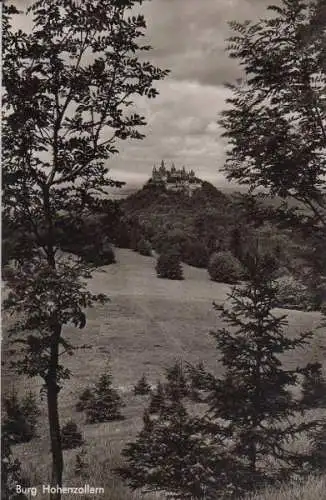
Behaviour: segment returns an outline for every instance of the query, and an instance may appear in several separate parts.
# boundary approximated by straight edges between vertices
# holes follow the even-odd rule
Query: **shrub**
[[[156,268],[157,276],[160,278],[164,278],[174,280],[183,280],[183,272],[181,263],[179,255],[174,252],[166,252],[168,253],[161,254],[157,260]]]
[[[302,282],[292,277],[286,277],[278,279],[278,288],[277,295],[278,307],[291,309],[306,310],[310,309],[311,305],[311,297],[307,288]]]
[[[189,265],[200,268],[206,268],[208,263],[208,250],[205,244],[204,244],[199,241],[194,241],[188,240],[185,244],[183,249],[182,254],[183,261]]]
[[[169,230],[165,229],[157,233],[156,231],[156,236],[154,239],[154,247],[157,252],[161,254],[174,253],[181,256],[186,243],[188,241],[189,237],[186,232],[182,229],[178,228],[174,228]]]
[[[22,487],[29,486],[29,481],[22,477],[21,468],[21,464],[19,460],[13,458],[11,448],[12,441],[9,435],[2,428],[1,441],[1,500],[27,500],[27,496],[25,494],[16,492],[16,486],[21,485]]]
[[[85,411],[87,408],[91,403],[93,398],[93,394],[90,388],[87,388],[80,394],[79,399],[79,400],[76,405],[76,411],[81,412],[81,411]]]
[[[326,469],[326,420],[324,419],[321,423],[320,427],[316,430],[310,434],[312,441],[312,448],[311,453],[313,460],[314,468],[324,473]]]
[[[322,366],[319,362],[311,365],[311,369],[304,374],[304,378],[302,386],[302,399],[301,401],[304,407],[309,408],[318,408],[326,406],[326,382],[323,376],[322,370]]]
[[[88,479],[89,477],[89,473],[88,468],[89,470],[89,465],[86,459],[86,451],[83,447],[80,452],[76,455],[74,471],[75,476],[80,477],[84,479]]]
[[[88,423],[104,422],[108,421],[119,420],[123,418],[120,412],[120,410],[124,405],[119,394],[112,386],[112,378],[111,373],[107,372],[101,375],[93,390],[93,395],[86,405],[86,414]]]
[[[151,245],[149,241],[143,238],[141,238],[137,243],[137,251],[138,251],[140,255],[147,256],[151,256],[152,254],[152,250]]]
[[[164,389],[163,384],[159,381],[156,387],[156,388],[151,394],[149,405],[149,413],[154,414],[159,413],[162,408],[164,407],[165,403],[165,393]]]
[[[86,261],[96,266],[110,265],[116,262],[115,254],[112,246],[108,240],[105,237],[104,240],[98,243],[90,243],[83,246],[79,251],[79,255]]]
[[[143,427],[134,442],[128,443],[122,453],[126,460],[126,465],[116,470],[120,476],[125,479],[132,489],[142,488],[146,491],[156,490],[168,494],[168,498],[191,499],[210,499],[221,498],[218,494],[224,491],[228,483],[226,475],[220,474],[221,466],[226,467],[231,461],[202,435],[202,425],[200,420],[192,417],[183,403],[182,398],[167,396],[166,401],[155,415],[146,408],[143,418]],[[168,391],[171,396],[174,391]]]
[[[205,391],[206,392],[210,382],[210,375],[205,369],[203,362],[199,362],[196,366],[188,365],[187,369],[187,373],[190,383],[190,398],[194,401],[198,402],[203,400],[202,395]]]
[[[145,395],[150,393],[151,389],[151,388],[144,374],[143,374],[139,381],[137,383],[134,387],[134,394],[137,395]]]
[[[36,398],[32,392],[29,392],[20,402],[15,389],[8,395],[4,395],[3,404],[5,415],[3,421],[3,431],[11,437],[12,443],[20,443],[27,442],[36,436],[37,417],[40,415],[40,411],[36,402]]]
[[[62,427],[61,431],[61,435],[62,449],[66,450],[67,449],[73,449],[78,447],[82,445],[84,441],[83,440],[81,432],[78,429],[77,425],[74,421],[70,420]]]
[[[211,280],[225,283],[234,284],[238,282],[243,276],[243,269],[241,264],[239,260],[234,257],[232,253],[228,251],[222,251],[216,253],[212,255],[209,261],[208,268],[208,272],[210,276]]]
[[[165,392],[172,401],[180,399],[186,397],[189,393],[189,389],[185,372],[181,361],[174,363],[174,365],[166,370],[166,376],[167,382],[165,386]]]

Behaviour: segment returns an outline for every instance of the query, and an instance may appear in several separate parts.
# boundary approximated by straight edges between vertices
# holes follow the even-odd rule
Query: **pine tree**
[[[204,366],[203,362],[199,362],[198,364],[194,366],[190,364],[187,367],[187,373],[189,380],[189,396],[193,401],[198,402],[204,401],[210,382],[211,376],[207,371]]]
[[[168,396],[173,400],[177,400],[187,396],[189,393],[189,389],[185,371],[183,367],[182,361],[180,360],[171,367],[166,370],[166,376],[167,382],[165,385],[165,391]]]
[[[86,410],[87,408],[91,403],[93,399],[93,393],[91,389],[86,387],[80,395],[77,403],[75,408],[77,412],[80,412]]]
[[[104,422],[124,419],[120,411],[124,404],[119,394],[112,386],[112,376],[109,370],[108,370],[100,376],[94,387],[92,399],[86,408],[86,419],[88,423]]]
[[[145,491],[161,491],[167,493],[170,497],[182,499],[219,499],[218,492],[224,492],[222,497],[227,498],[224,493],[227,491],[229,471],[234,470],[234,463],[222,447],[217,446],[213,439],[209,441],[203,439],[202,433],[203,427],[201,420],[190,416],[183,402],[183,398],[168,390],[166,394],[174,394],[173,400],[167,396],[165,403],[160,409],[157,415],[151,416],[149,411],[145,410],[143,420],[143,427],[134,443],[129,443],[123,451],[123,455],[127,461],[126,465],[116,470],[133,489],[141,488]]]
[[[149,413],[150,413],[154,414],[159,412],[164,406],[165,402],[165,392],[163,384],[159,381],[155,389],[151,394],[149,406]]]
[[[241,460],[239,487],[245,490],[259,487],[264,483],[280,477],[284,477],[292,471],[299,470],[302,464],[310,458],[304,454],[293,453],[286,448],[287,441],[316,426],[315,420],[300,424],[291,423],[289,419],[302,410],[302,404],[293,398],[289,389],[298,383],[299,374],[309,372],[310,366],[294,369],[285,369],[278,356],[292,350],[304,347],[312,336],[312,332],[302,333],[292,340],[284,334],[284,328],[287,324],[286,315],[277,316],[271,313],[276,304],[277,284],[273,277],[277,264],[270,256],[256,254],[245,258],[249,282],[243,287],[234,287],[228,299],[230,307],[214,305],[226,326],[212,333],[221,356],[221,361],[225,369],[225,375],[221,378],[217,378],[209,393],[209,413],[212,419],[219,418],[226,422],[223,430],[219,427],[218,432],[231,437],[231,452]],[[271,458],[277,463],[275,470],[271,471],[268,463]]]
[[[150,393],[151,387],[149,383],[147,381],[145,374],[142,375],[142,376],[134,387],[134,394],[137,395],[145,395]]]
[[[22,400],[19,400],[17,392],[13,389],[10,393],[4,396],[3,401],[4,412],[3,425],[3,431],[11,436],[12,443],[21,443],[30,441],[34,437],[36,436],[36,432],[37,418],[39,417],[40,413],[34,394],[32,392],[28,392]]]
[[[81,432],[78,429],[77,425],[74,421],[70,420],[62,427],[61,432],[61,438],[62,448],[65,450],[69,449],[73,449],[82,445],[84,441],[83,440]]]

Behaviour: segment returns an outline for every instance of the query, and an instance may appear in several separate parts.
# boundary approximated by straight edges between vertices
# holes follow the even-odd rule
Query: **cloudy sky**
[[[224,161],[225,142],[220,138],[221,132],[216,122],[220,111],[224,108],[227,92],[223,84],[238,77],[240,73],[236,62],[229,59],[225,51],[225,40],[230,34],[228,21],[249,19],[254,20],[266,14],[266,5],[271,2],[267,0],[151,0],[143,4],[142,9],[148,24],[147,36],[154,49],[146,55],[151,62],[172,71],[168,77],[157,85],[160,95],[155,99],[138,102],[138,110],[146,116],[148,124],[144,131],[146,138],[141,141],[123,142],[120,148],[120,154],[111,160],[111,173],[113,178],[133,182],[143,182],[149,177],[153,164],[158,163],[163,159],[169,162],[174,161],[177,167],[193,168],[200,177],[221,185],[225,183],[223,176],[219,171]],[[20,5],[26,4],[28,0],[17,0]]]

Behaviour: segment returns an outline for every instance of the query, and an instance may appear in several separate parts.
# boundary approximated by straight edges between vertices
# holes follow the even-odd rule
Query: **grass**
[[[264,493],[248,497],[248,500],[318,500],[316,499],[323,500],[326,498],[326,477],[317,477],[311,476],[302,484],[293,482],[292,484],[285,485],[278,490],[270,489],[265,490]]]
[[[170,281],[157,278],[155,272],[155,258],[142,256],[127,250],[117,249],[117,264],[109,266],[95,272],[89,283],[90,290],[108,294],[111,300],[107,305],[88,310],[86,329],[68,328],[64,334],[78,346],[89,344],[91,349],[79,349],[72,358],[68,356],[63,360],[72,373],[71,379],[67,381],[60,395],[60,414],[62,424],[72,418],[84,433],[90,472],[89,484],[106,487],[105,500],[131,500],[145,497],[126,488],[110,471],[121,462],[120,452],[124,444],[135,437],[141,426],[141,419],[146,397],[135,397],[132,392],[134,385],[144,372],[150,382],[154,383],[163,376],[164,370],[179,358],[195,363],[202,360],[217,373],[220,369],[213,341],[208,332],[219,327],[219,319],[212,307],[213,300],[219,302],[224,300],[229,289],[227,285],[211,282],[205,270],[184,266],[185,281]],[[126,420],[104,424],[84,425],[84,415],[76,412],[74,408],[81,390],[93,383],[103,371],[109,359],[112,370],[114,383],[121,391],[126,407],[123,411]],[[30,443],[15,447],[15,453],[21,460],[24,472],[30,477],[33,485],[49,481],[50,459],[46,406],[43,400],[39,429],[39,436]],[[287,356],[285,360],[288,365],[300,365],[312,360],[324,362],[325,330],[319,330],[311,345],[304,350]],[[288,334],[293,335],[301,331],[315,328],[321,319],[317,313],[306,313],[287,310],[289,323]],[[74,477],[74,467],[77,450],[64,451],[65,462],[65,483],[73,486],[84,481]],[[36,390],[41,387],[41,380],[21,379],[17,383],[19,392],[23,394],[30,389]],[[14,374],[4,368],[2,375],[2,387],[8,387],[14,380]],[[286,499],[267,492],[265,497],[253,497],[256,499]],[[321,481],[311,479],[317,492]],[[163,497],[148,495],[149,500]],[[292,495],[287,498],[300,498]]]

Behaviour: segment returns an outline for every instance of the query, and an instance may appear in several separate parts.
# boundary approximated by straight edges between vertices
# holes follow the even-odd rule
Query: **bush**
[[[89,479],[89,464],[86,459],[86,455],[87,455],[86,451],[83,447],[80,452],[76,454],[74,473],[76,477],[80,477],[84,479]]]
[[[27,442],[36,436],[37,417],[41,414],[36,401],[34,394],[30,391],[20,402],[15,389],[8,395],[4,395],[3,404],[5,415],[3,421],[3,432],[9,436],[13,444]]]
[[[22,477],[21,468],[21,464],[19,460],[13,458],[11,448],[12,441],[9,435],[2,429],[1,440],[1,500],[27,500],[27,496],[25,494],[16,492],[16,486],[19,485],[23,487],[29,487],[29,482],[26,478]]]
[[[80,395],[79,397],[79,401],[77,402],[76,407],[75,406],[77,412],[81,412],[86,410],[89,405],[90,404],[91,404],[93,398],[93,394],[90,388],[86,388]]]
[[[123,419],[120,410],[124,405],[119,394],[112,386],[112,378],[111,373],[107,372],[101,375],[92,392],[92,397],[86,404],[86,409],[87,423],[93,423],[110,421]]]
[[[150,393],[151,389],[151,388],[144,374],[143,374],[139,381],[137,383],[134,387],[134,394],[137,395],[145,395]]]
[[[152,414],[156,414],[158,413],[164,408],[165,404],[165,393],[163,384],[159,381],[156,387],[156,388],[151,394],[148,411]]]
[[[79,250],[79,254],[85,261],[90,263],[96,266],[110,265],[116,262],[115,254],[112,246],[106,237],[103,241],[98,244],[94,243],[90,243],[85,245]]]
[[[199,241],[187,241],[183,249],[182,255],[183,261],[189,265],[200,268],[206,268],[208,263],[208,250],[205,244],[204,244]]]
[[[174,280],[183,280],[183,272],[181,263],[179,255],[174,252],[166,252],[168,253],[161,254],[157,260],[156,268],[157,276],[160,278],[164,278]]]
[[[189,394],[189,390],[187,378],[181,361],[174,363],[174,365],[166,370],[166,376],[167,382],[165,386],[165,392],[172,401],[184,398]]]
[[[205,369],[203,362],[199,362],[196,366],[188,365],[187,369],[187,373],[190,383],[190,399],[196,402],[203,401],[203,394],[206,392],[211,380],[209,373]]]
[[[74,421],[70,420],[62,427],[61,432],[61,436],[62,448],[63,450],[76,448],[82,445],[84,441],[83,440],[81,432],[78,429],[77,425]]]
[[[225,283],[234,284],[238,282],[243,276],[243,270],[242,266],[240,262],[231,252],[227,251],[222,251],[216,253],[212,255],[209,261],[208,268],[208,272],[210,276],[211,280]]]
[[[301,402],[305,408],[317,408],[326,407],[326,382],[322,372],[322,366],[320,363],[311,364],[311,369],[305,373],[303,382],[302,387],[302,398]]]
[[[189,237],[186,232],[182,229],[178,228],[174,228],[169,230],[165,229],[159,232],[156,231],[156,236],[153,241],[155,250],[161,254],[174,253],[180,256],[182,255],[184,247],[189,239]]]
[[[135,441],[127,444],[122,453],[126,460],[124,466],[115,470],[133,489],[141,488],[146,491],[155,491],[162,492],[164,497],[184,499],[209,499],[222,498],[221,493],[225,492],[228,482],[222,468],[227,467],[226,460],[231,461],[211,445],[212,441],[203,436],[202,431],[203,427],[200,419],[192,416],[183,403],[182,397],[177,397],[173,390],[168,390],[165,402],[155,414],[149,409],[145,409],[143,420],[143,427]]]
[[[309,292],[306,286],[300,281],[292,277],[285,277],[278,280],[278,291],[277,293],[278,307],[283,308],[303,310],[307,310],[311,308],[311,297]]]
[[[318,470],[325,473],[326,467],[326,420],[323,419],[319,428],[310,434],[312,442],[312,447],[311,454],[313,458],[313,462],[315,470]]]
[[[151,256],[152,254],[152,250],[151,245],[149,241],[143,238],[142,238],[138,241],[137,246],[137,251],[138,251],[140,255],[147,256]]]

